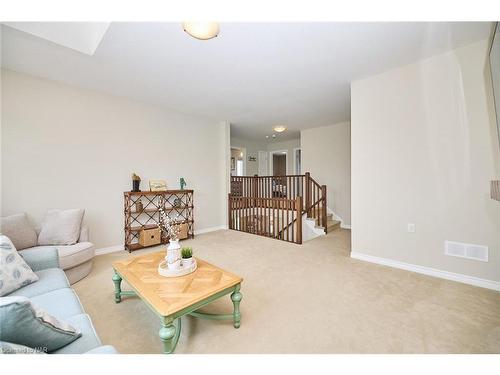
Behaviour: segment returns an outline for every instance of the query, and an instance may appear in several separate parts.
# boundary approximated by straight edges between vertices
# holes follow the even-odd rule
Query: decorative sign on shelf
[[[150,191],[156,192],[161,191],[166,191],[167,189],[167,185],[165,180],[150,180],[149,183],[150,187]]]

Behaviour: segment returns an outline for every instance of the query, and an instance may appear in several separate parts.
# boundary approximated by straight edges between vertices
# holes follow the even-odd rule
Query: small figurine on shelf
[[[184,187],[187,185],[185,180],[182,176],[180,179],[180,190],[184,190]]]
[[[141,200],[139,198],[135,204],[136,208],[136,212],[139,213],[141,213],[143,210],[143,204]]]
[[[136,175],[138,174],[133,173],[132,176],[132,192],[140,192],[141,190],[139,189],[141,180],[140,176]]]

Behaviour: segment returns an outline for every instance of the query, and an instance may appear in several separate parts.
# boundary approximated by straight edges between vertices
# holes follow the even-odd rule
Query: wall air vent
[[[488,262],[488,247],[486,246],[462,243],[450,241],[445,241],[445,255],[453,256],[458,257],[486,262]]]

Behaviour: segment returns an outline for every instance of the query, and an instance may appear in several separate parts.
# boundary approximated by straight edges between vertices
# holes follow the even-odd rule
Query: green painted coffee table
[[[198,267],[196,271],[188,275],[172,278],[167,278],[158,274],[157,269],[158,265],[164,258],[166,252],[162,251],[129,258],[129,259],[113,263],[114,272],[113,279],[115,286],[115,303],[121,302],[123,296],[138,296],[159,316],[161,325],[159,336],[164,346],[164,353],[173,353],[177,344],[181,329],[181,317],[188,314],[197,318],[214,319],[231,319],[235,328],[240,328],[241,316],[239,307],[242,296],[240,289],[242,278],[219,268],[196,257]],[[202,307],[230,293],[234,308],[232,314],[210,314],[196,311]],[[122,278],[130,285],[133,291],[121,291],[121,285]]]

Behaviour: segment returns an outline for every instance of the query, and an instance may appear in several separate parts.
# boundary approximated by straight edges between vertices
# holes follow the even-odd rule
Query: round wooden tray
[[[158,266],[158,272],[161,276],[168,277],[178,277],[183,276],[189,274],[193,272],[197,269],[197,263],[195,258],[193,258],[193,262],[190,266],[186,267],[184,267],[181,263],[181,267],[177,269],[173,270],[168,269],[167,261],[163,260]]]

